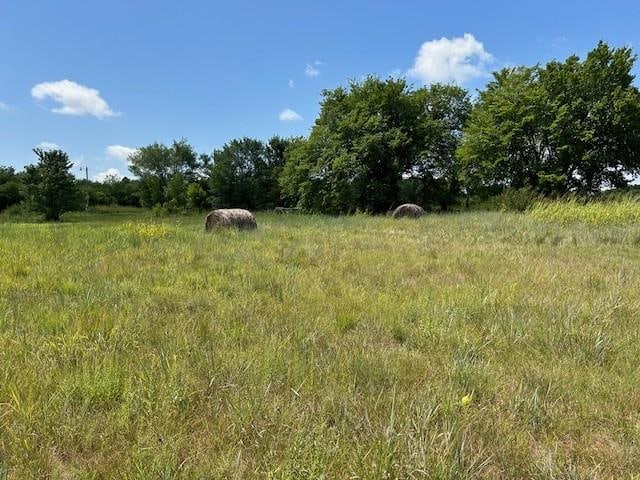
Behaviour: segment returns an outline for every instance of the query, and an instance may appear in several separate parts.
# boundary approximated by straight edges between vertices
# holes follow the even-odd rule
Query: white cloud
[[[295,88],[295,83],[293,79],[289,79],[288,84],[290,88]]]
[[[4,111],[8,112],[12,110],[12,108],[8,105],[0,101],[0,111]]]
[[[101,119],[113,116],[117,116],[120,114],[110,109],[107,103],[102,99],[98,90],[81,85],[67,79],[54,82],[46,82],[35,85],[31,91],[32,97],[40,101],[50,97],[53,101],[61,104],[61,107],[52,109],[52,112],[60,114],[81,116],[89,114]]]
[[[84,160],[84,156],[80,155],[81,156],[76,157],[71,161],[73,169],[74,168],[80,168],[83,164]]]
[[[93,177],[93,180],[100,183],[104,183],[108,181],[113,179],[118,180],[122,179],[123,177],[119,170],[115,168],[110,168],[105,171],[99,173]]]
[[[45,142],[40,142],[36,147],[36,148],[44,150],[57,150],[62,148],[58,145],[59,144],[43,141]]]
[[[129,157],[137,152],[137,149],[120,145],[111,145],[106,147],[105,152],[106,156],[111,159],[115,159],[120,160],[124,162],[128,161]]]
[[[279,115],[279,119],[282,121],[288,122],[299,121],[303,120],[303,117],[293,110],[287,108],[282,111]]]
[[[493,57],[484,49],[484,45],[472,35],[466,32],[463,37],[449,39],[443,38],[426,42],[422,45],[416,58],[414,66],[409,70],[408,74],[419,79],[426,84],[433,83],[452,83],[463,84],[470,80],[488,75],[487,66],[493,61]]]
[[[321,73],[317,67],[322,63],[318,61],[317,60],[314,64],[308,63],[307,64],[305,70],[305,75],[308,77],[312,78],[317,76]]]

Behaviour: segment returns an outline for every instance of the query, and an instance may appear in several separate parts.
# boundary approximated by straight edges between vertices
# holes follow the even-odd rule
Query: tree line
[[[428,209],[448,210],[455,206],[514,191],[554,197],[571,193],[593,197],[604,189],[626,187],[640,172],[640,94],[632,72],[636,58],[630,47],[612,48],[602,41],[582,60],[574,55],[563,61],[552,61],[544,65],[512,67],[495,72],[490,82],[475,98],[460,86],[436,84],[415,89],[404,79],[371,77],[323,92],[320,113],[307,137],[232,140],[211,154],[200,154],[184,139],[168,145],[157,143],[140,148],[128,159],[134,178],[110,179],[103,183],[76,181],[70,173],[71,164],[65,152],[36,150],[37,163],[18,173],[8,167],[0,167],[0,210],[18,202],[43,214],[47,219],[58,219],[62,211],[78,207],[82,202],[153,207],[170,211],[199,210],[217,207],[239,207],[259,210],[282,206],[295,206],[310,211],[328,213],[385,212],[403,202],[417,203]]]

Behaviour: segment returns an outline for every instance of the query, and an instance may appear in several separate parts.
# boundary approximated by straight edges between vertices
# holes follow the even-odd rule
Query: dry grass
[[[558,223],[564,225],[579,223],[591,225],[617,225],[636,224],[640,223],[640,201],[630,198],[616,201],[583,203],[573,199],[564,201],[538,202],[530,211],[530,215],[537,220]]]
[[[0,470],[8,478],[430,478],[437,479],[514,478],[556,479],[629,478],[640,469],[640,394],[637,387],[640,355],[637,320],[640,309],[640,230],[635,226],[565,226],[535,222],[530,216],[489,213],[426,217],[401,223],[388,218],[261,215],[259,231],[204,234],[199,217],[157,222],[133,213],[125,215],[76,216],[65,224],[0,224]]]

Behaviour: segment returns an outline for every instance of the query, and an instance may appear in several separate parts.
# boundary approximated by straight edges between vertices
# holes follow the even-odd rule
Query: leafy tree
[[[203,164],[208,157],[198,156],[192,146],[184,140],[174,141],[171,146],[155,143],[141,148],[129,157],[130,170],[141,179],[141,198],[143,205],[148,207],[160,204],[164,204],[167,200],[166,195],[168,181],[179,173],[187,184],[200,178]]]
[[[291,140],[274,137],[265,144],[262,141],[245,137],[231,141],[213,153],[212,165],[209,170],[209,185],[217,205],[222,206],[233,206],[256,209],[262,209],[273,208],[281,199],[280,187],[278,179],[285,162],[285,152]]]
[[[405,80],[368,78],[362,82],[351,82],[347,88],[339,88],[323,92],[320,116],[316,121],[308,140],[293,143],[286,152],[287,160],[280,177],[280,185],[287,200],[307,209],[337,213],[359,210],[377,213],[386,211],[405,199],[424,204],[437,203],[445,210],[454,200],[459,191],[459,169],[455,152],[471,105],[467,92],[460,87],[439,85],[413,90],[408,87]]]
[[[27,166],[25,170],[25,183],[27,188],[29,204],[36,211],[43,214],[46,220],[59,221],[63,212],[79,207],[79,191],[74,177],[70,172],[72,165],[67,154],[60,150],[49,150],[35,149],[34,152],[38,158],[38,164]]]
[[[462,131],[471,110],[471,102],[467,91],[459,86],[435,84],[427,88],[419,89],[413,93],[413,98],[417,102],[419,110],[418,124],[415,138],[417,154],[409,168],[408,176],[419,179],[420,183],[419,195],[416,200],[426,206],[433,202],[439,204],[441,210],[447,210],[456,200],[460,192],[460,170],[456,152],[462,136]]]
[[[550,155],[548,139],[549,110],[545,91],[539,80],[539,68],[516,67],[494,73],[494,79],[480,95],[479,100],[470,116],[459,152],[464,165],[467,183],[476,189],[483,187],[497,186],[520,188],[526,186],[538,186],[542,173],[550,170]]]
[[[286,161],[285,157],[287,149],[297,139],[293,138],[284,138],[277,136],[273,136],[266,144],[266,168],[262,176],[262,184],[261,188],[264,188],[265,197],[264,203],[270,207],[285,203],[280,186],[279,180]]]
[[[148,175],[147,176],[140,178],[140,196],[142,207],[151,207],[164,204],[165,200],[165,186],[162,179],[156,176]]]
[[[551,62],[544,67],[506,69],[493,75],[494,79],[481,94],[468,122],[459,154],[468,184],[476,189],[510,187],[517,188],[530,187],[545,194],[573,191],[589,194],[597,193],[603,186],[616,187],[627,185],[628,178],[640,172],[640,93],[633,83],[632,69],[636,58],[628,48],[612,49],[602,42],[582,61],[576,56],[569,57],[565,62]]]
[[[83,180],[77,182],[82,192],[89,195],[89,201],[90,205],[110,205],[133,206],[141,206],[140,199],[140,183],[136,180],[131,180],[127,177],[121,178],[115,176],[106,178],[103,182],[99,182]]]
[[[264,162],[265,150],[264,145],[260,141],[248,138],[243,138],[230,141],[219,150],[214,151],[212,164],[209,174],[209,185],[217,206],[230,207],[255,208],[256,204],[253,177],[257,164]]]
[[[291,141],[284,152],[284,164],[281,170],[278,180],[282,198],[284,203],[288,206],[304,205],[308,208],[315,206],[317,211],[322,209],[317,207],[322,198],[319,191],[321,183],[317,177],[311,175],[312,164],[311,164],[312,158],[318,158],[311,149],[311,144],[306,138],[296,138]]]
[[[187,207],[190,210],[205,210],[208,206],[208,195],[205,189],[198,183],[192,183],[188,185],[186,193]]]
[[[23,198],[21,190],[22,186],[18,176],[12,167],[4,167],[0,166],[0,211],[1,211],[8,207],[21,202]]]
[[[587,56],[583,62],[576,56],[569,57],[564,63],[550,62],[541,73],[541,80],[547,92],[553,115],[553,122],[550,126],[550,140],[557,165],[557,173],[562,175],[565,188],[587,194],[598,193],[603,186],[612,187],[622,187],[627,185],[629,176],[640,174],[640,92],[634,84],[634,76],[632,72],[636,58],[631,49],[626,47],[614,49],[601,41]]]
[[[184,210],[187,206],[187,198],[186,194],[187,186],[184,175],[181,173],[177,173],[172,176],[168,182],[165,195],[166,201],[165,206],[171,211],[177,211]]]
[[[419,116],[417,103],[413,101],[405,80],[389,79],[385,81],[370,76],[363,82],[351,82],[347,88],[341,87],[323,92],[320,116],[316,121],[308,140],[304,145],[297,145],[290,155],[293,166],[285,168],[281,182],[290,197],[295,189],[301,207],[338,213],[358,210],[374,212],[386,211],[398,202],[402,177],[416,153],[415,133]]]
[[[137,180],[132,180],[126,177],[125,177],[113,183],[106,182],[106,186],[110,196],[117,205],[128,206],[141,206],[140,195],[140,182]]]
[[[140,148],[133,154],[129,158],[131,172],[140,177],[154,176],[159,178],[165,183],[174,175],[178,173],[182,174],[185,179],[191,179],[197,176],[198,169],[200,166],[200,159],[191,145],[183,139],[179,141],[174,141],[170,147],[163,144],[156,143]]]

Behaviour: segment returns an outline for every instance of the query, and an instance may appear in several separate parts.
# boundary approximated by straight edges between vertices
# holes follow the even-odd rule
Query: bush
[[[505,211],[523,212],[529,209],[537,202],[541,200],[541,195],[530,188],[522,188],[518,189],[508,189],[499,194],[495,199],[498,209]]]
[[[492,211],[497,210],[501,211],[524,212],[531,208],[538,202],[542,200],[544,196],[529,188],[510,188],[494,194],[480,197],[474,197],[471,204],[471,208],[475,210],[488,210]]]
[[[31,212],[25,207],[24,203],[18,203],[20,204],[15,204],[8,207],[2,211],[2,214],[9,217],[18,217],[31,214]]]
[[[17,204],[23,199],[21,192],[21,185],[16,181],[10,181],[0,185],[0,211]]]
[[[152,207],[151,212],[154,217],[163,217],[168,216],[170,212],[163,205],[157,204],[156,205]]]
[[[186,193],[187,205],[188,210],[205,210],[208,206],[207,197],[207,193],[200,184],[196,183],[192,183],[188,185]]]

